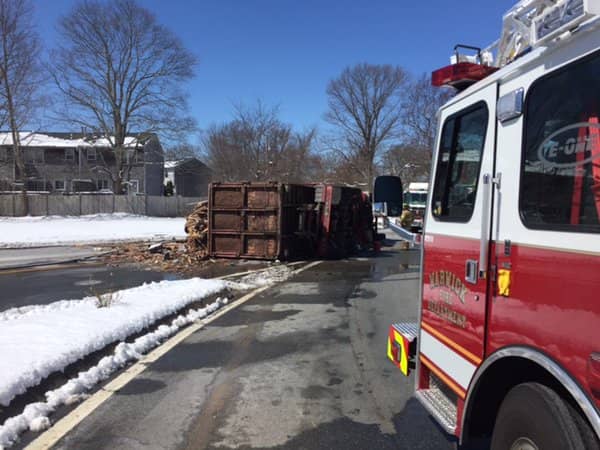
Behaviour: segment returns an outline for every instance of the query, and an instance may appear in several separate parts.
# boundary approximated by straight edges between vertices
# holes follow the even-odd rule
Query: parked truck
[[[412,219],[408,229],[414,233],[422,233],[423,221],[429,186],[429,183],[425,182],[410,182],[407,190],[404,194],[404,203],[412,215]]]

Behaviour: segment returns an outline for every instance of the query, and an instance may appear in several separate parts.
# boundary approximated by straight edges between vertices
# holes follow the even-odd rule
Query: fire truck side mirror
[[[403,188],[401,179],[396,176],[385,175],[387,176],[379,176],[375,179],[373,191],[373,203],[389,203],[403,205]]]

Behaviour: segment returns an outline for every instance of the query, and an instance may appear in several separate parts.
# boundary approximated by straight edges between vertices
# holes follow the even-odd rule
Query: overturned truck
[[[344,257],[362,249],[376,248],[371,204],[368,194],[363,193],[360,189],[326,184],[286,184],[270,182],[266,183],[212,183],[209,188],[208,211],[208,253],[212,257],[282,260],[317,257],[326,258]]]

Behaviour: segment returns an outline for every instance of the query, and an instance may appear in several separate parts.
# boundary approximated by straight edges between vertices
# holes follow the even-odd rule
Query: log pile
[[[186,246],[189,253],[194,255],[198,258],[208,257],[208,201],[201,201],[195,206],[193,211],[186,217],[185,230],[187,237]]]

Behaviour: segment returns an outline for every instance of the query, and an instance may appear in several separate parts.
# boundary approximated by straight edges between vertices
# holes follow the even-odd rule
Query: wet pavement
[[[404,378],[385,356],[387,332],[390,322],[417,320],[418,252],[388,248],[377,257],[324,262],[263,293],[193,334],[161,358],[95,410],[59,442],[55,448],[64,449],[94,448],[165,449],[453,449],[456,445],[433,421],[413,397],[414,377]]]
[[[179,279],[177,275],[141,269],[134,266],[107,267],[106,265],[90,264],[74,266],[59,266],[43,270],[27,271],[8,271],[0,272],[0,311],[16,307],[38,304],[47,304],[60,300],[78,299],[88,296],[138,286],[144,283],[165,280]]]
[[[99,247],[89,246],[55,246],[51,247],[22,248],[16,249],[4,249],[0,248],[0,273],[4,270],[39,266],[79,261],[95,257],[104,254],[107,250]]]

